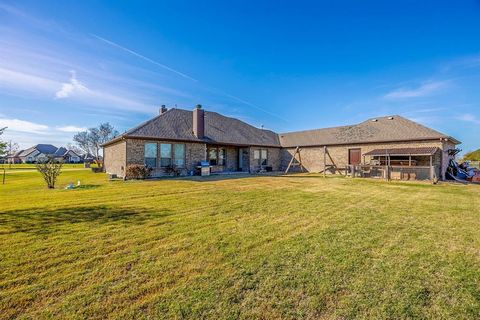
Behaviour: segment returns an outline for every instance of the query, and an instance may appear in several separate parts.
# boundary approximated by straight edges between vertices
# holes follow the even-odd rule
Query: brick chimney
[[[198,104],[193,111],[193,132],[195,136],[199,139],[203,139],[204,137],[204,111],[201,106],[202,105]]]
[[[166,106],[164,105],[162,105],[159,111],[160,115],[163,114],[168,110]]]

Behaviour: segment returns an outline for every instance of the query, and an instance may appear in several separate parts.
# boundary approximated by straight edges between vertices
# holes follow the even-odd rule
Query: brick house
[[[448,151],[460,143],[458,140],[400,116],[394,116],[371,119],[355,125],[278,134],[272,131],[257,128],[237,119],[224,116],[215,112],[204,111],[199,105],[193,111],[161,108],[159,115],[132,129],[104,144],[104,160],[106,172],[123,177],[127,166],[131,164],[144,164],[152,168],[152,177],[164,176],[167,168],[173,165],[182,169],[183,174],[193,173],[201,160],[210,162],[212,172],[257,172],[261,169],[276,171],[285,170],[298,147],[301,151],[302,167],[309,172],[321,172],[328,169],[324,160],[327,152],[330,160],[338,167],[363,163],[382,162],[382,156],[389,152],[389,161],[406,161],[408,155],[409,165],[423,166],[431,163],[435,167],[438,177],[443,178],[450,156]]]

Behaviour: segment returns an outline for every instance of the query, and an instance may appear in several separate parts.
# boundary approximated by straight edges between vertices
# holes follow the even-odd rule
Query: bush
[[[127,166],[125,175],[127,179],[145,179],[149,177],[152,170],[144,165],[133,164]]]
[[[50,189],[54,189],[56,181],[61,172],[61,170],[63,163],[61,162],[56,161],[53,159],[49,159],[43,162],[38,162],[36,165],[36,169],[40,172],[46,183],[48,188]]]
[[[166,167],[165,170],[166,173],[175,176],[180,176],[181,174],[181,169],[174,165],[170,165]]]

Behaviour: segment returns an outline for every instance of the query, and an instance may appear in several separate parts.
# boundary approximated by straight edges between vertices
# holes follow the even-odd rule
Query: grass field
[[[13,170],[36,170],[36,168],[35,164],[31,164],[23,163],[21,164],[0,164],[0,174],[2,173],[4,169],[8,171]],[[71,163],[66,163],[62,165],[64,169],[83,169],[85,164],[81,163],[75,163],[77,164]],[[91,164],[91,167],[95,167],[98,165],[94,164]]]
[[[8,175],[6,185],[0,187],[0,318],[97,318],[131,318],[296,319],[407,318],[440,319],[445,318],[480,319],[480,186],[400,183],[308,175],[190,179],[171,179],[155,181],[109,182],[103,174],[94,174],[87,170],[65,171],[60,177],[58,190],[46,190],[38,173],[16,172]],[[63,190],[64,185],[81,179],[82,187],[75,190]]]

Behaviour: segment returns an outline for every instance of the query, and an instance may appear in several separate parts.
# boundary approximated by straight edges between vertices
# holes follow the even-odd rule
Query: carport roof
[[[435,154],[439,150],[438,147],[416,147],[412,148],[403,148],[381,149],[376,149],[371,151],[364,154],[366,156],[383,156],[387,155],[392,156],[430,156]]]

